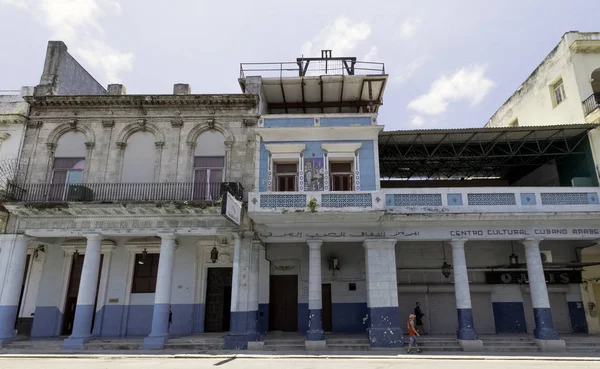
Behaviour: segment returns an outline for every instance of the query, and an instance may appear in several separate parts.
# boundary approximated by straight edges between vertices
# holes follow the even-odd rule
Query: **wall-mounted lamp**
[[[339,259],[335,257],[333,257],[329,259],[329,269],[333,271],[333,275],[335,275],[335,271],[340,269],[339,263]]]
[[[76,249],[73,254],[73,260],[77,260],[78,256],[79,256],[79,253],[77,249]]]
[[[519,263],[518,258],[518,254],[517,256],[514,252],[514,248],[513,241],[511,241],[511,253],[509,256],[509,263],[510,267],[514,267],[518,266]]]
[[[217,246],[214,246],[210,253],[210,256],[212,263],[216,263],[216,262],[218,259],[219,252],[218,251],[216,247]]]
[[[442,274],[445,278],[449,278],[449,277],[451,273],[451,265],[446,262],[445,247],[443,240],[442,242],[443,260],[442,270]]]
[[[144,249],[141,255],[141,257],[138,261],[139,266],[140,265],[144,265],[146,260],[147,254],[147,249]]]

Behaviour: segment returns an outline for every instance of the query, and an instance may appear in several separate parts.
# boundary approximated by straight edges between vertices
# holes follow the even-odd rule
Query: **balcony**
[[[228,182],[194,183],[190,182],[163,182],[161,183],[100,183],[66,184],[30,183],[22,185],[9,184],[1,199],[5,203],[65,203],[69,202],[88,203],[157,202],[184,202],[217,203],[225,191],[230,191],[240,201],[243,197],[243,188],[240,183]]]
[[[582,102],[585,116],[587,117],[593,112],[599,109],[600,107],[600,93],[594,93]]]
[[[347,216],[354,213],[367,218],[369,213],[412,214],[485,213],[549,213],[581,211],[586,212],[600,212],[599,187],[482,187],[474,188],[388,189],[369,192],[364,191],[354,192],[277,192],[249,193],[249,214],[260,221],[267,220],[269,216],[285,214],[310,213],[325,213],[330,215]],[[317,204],[312,210],[308,204],[313,198]]]

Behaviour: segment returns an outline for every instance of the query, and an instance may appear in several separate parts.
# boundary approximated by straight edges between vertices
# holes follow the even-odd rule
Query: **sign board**
[[[499,272],[493,271],[495,272],[486,272],[486,284],[527,284],[529,283],[527,271],[505,271]],[[581,271],[567,270],[557,270],[555,271],[545,271],[544,273],[547,284],[562,284],[581,283],[582,281]]]
[[[223,196],[221,214],[239,226],[241,222],[242,202],[237,200],[230,192],[226,192],[226,195]]]

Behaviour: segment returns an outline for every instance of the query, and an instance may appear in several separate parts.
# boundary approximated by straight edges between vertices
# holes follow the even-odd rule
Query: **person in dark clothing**
[[[422,312],[419,302],[416,302],[416,305],[414,310],[416,330],[421,334],[426,335],[428,334],[425,332],[422,319],[424,315]]]

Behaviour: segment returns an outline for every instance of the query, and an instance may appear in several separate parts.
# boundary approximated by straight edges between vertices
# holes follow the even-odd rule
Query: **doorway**
[[[332,332],[332,311],[331,288],[331,284],[322,284],[322,327],[325,332]]]
[[[271,275],[270,279],[269,330],[274,331],[293,332],[297,332],[298,328],[298,275]]]
[[[227,332],[230,328],[230,320],[232,284],[232,268],[207,268],[207,282],[205,310],[204,332]]]
[[[71,335],[75,317],[78,294],[85,255],[86,254],[76,256],[74,254],[72,260],[72,265],[69,280],[68,288],[66,296],[65,307],[61,335]],[[90,329],[90,333],[92,332],[95,320],[95,314],[101,276],[103,261],[103,255],[101,255],[98,276],[95,301],[94,305],[91,328]]]

